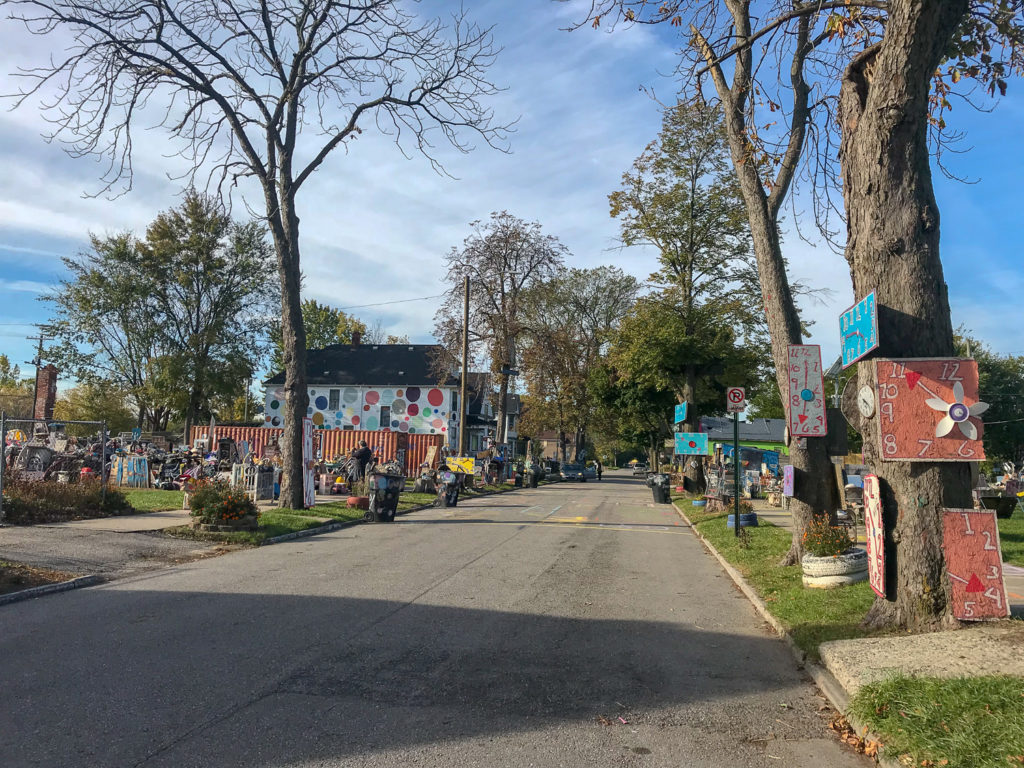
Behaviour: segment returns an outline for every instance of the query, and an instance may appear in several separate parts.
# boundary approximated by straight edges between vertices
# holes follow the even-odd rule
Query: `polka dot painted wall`
[[[307,412],[317,429],[337,429],[390,430],[416,434],[446,434],[448,430],[453,389],[424,386],[396,387],[333,387],[318,385],[309,388],[309,405]],[[267,390],[265,401],[265,426],[279,427],[283,425],[284,389]],[[387,409],[387,419],[382,422],[382,409]]]

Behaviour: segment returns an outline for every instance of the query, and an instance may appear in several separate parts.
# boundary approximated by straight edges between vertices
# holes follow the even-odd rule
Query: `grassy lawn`
[[[998,522],[1003,560],[1014,565],[1024,567],[1024,516],[1019,505],[1011,518],[999,520]]]
[[[121,489],[125,496],[134,509],[141,512],[146,512],[168,510],[179,510],[183,508],[184,491],[174,491],[151,489]]]
[[[887,754],[900,758],[900,763],[918,766],[944,766],[948,768],[1000,768],[1024,765],[1024,679],[1000,676],[948,679],[897,677],[865,686],[852,698],[850,711],[884,740]]]
[[[801,571],[798,566],[781,567],[777,564],[788,550],[791,540],[791,532],[763,522],[756,528],[748,529],[749,548],[743,548],[732,529],[727,528],[725,515],[691,515],[690,508],[685,511],[697,528],[714,546],[747,580],[764,601],[771,613],[779,619],[799,646],[813,659],[818,659],[818,645],[824,641],[860,637],[875,633],[862,629],[859,624],[874,600],[874,594],[866,582],[830,590],[807,589],[802,586]]]
[[[198,531],[187,525],[170,528],[163,531],[168,535],[196,540],[251,545],[258,545],[266,539],[319,526],[332,521],[328,514],[313,516],[309,510],[298,513],[291,510],[285,511],[270,510],[260,513],[258,530],[253,531],[218,532],[214,531]]]

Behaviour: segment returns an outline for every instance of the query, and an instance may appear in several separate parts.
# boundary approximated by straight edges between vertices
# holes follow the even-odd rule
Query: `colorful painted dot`
[[[356,416],[353,416],[351,421],[353,425],[358,425],[360,422],[360,417]]]
[[[429,391],[427,395],[428,402],[433,406],[441,406],[443,402],[444,396],[441,390],[434,388]]]
[[[313,414],[312,419],[313,424],[317,426],[321,426],[323,424],[324,420],[323,414],[319,412]]]
[[[410,403],[415,402],[419,399],[421,392],[418,387],[409,387],[406,391],[406,398]]]
[[[410,416],[416,416],[419,412],[419,406],[413,402],[408,405],[407,411]]]
[[[278,410],[280,407],[280,402],[277,400],[273,400],[270,402],[270,406],[271,410]]]
[[[327,398],[323,396],[320,396],[315,399],[315,405],[318,410],[323,410],[327,408],[328,404]]]
[[[370,390],[365,394],[364,398],[365,402],[371,405],[377,404],[380,399],[380,394],[374,390]]]
[[[276,427],[280,425],[281,421],[280,417],[275,416],[271,419],[271,423]]]

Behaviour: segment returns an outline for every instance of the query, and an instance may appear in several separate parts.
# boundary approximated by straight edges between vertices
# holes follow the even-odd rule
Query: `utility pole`
[[[459,456],[466,456],[468,448],[468,426],[467,422],[468,412],[468,385],[469,341],[469,291],[470,281],[467,274],[464,278],[464,317],[462,355],[462,372],[460,402],[459,442]]]
[[[43,345],[45,341],[50,340],[51,337],[46,336],[41,327],[39,335],[35,337],[27,337],[27,341],[38,341],[37,354],[33,362],[35,366],[35,384],[33,394],[33,402],[31,418],[35,419],[38,403],[39,378],[42,361]]]

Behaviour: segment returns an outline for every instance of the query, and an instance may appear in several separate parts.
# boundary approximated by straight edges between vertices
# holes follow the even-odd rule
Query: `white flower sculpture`
[[[962,383],[956,381],[953,386],[954,403],[947,403],[942,398],[934,397],[930,398],[925,402],[930,408],[945,414],[936,426],[935,437],[944,437],[952,431],[953,427],[957,426],[964,437],[970,440],[976,440],[978,436],[978,430],[971,418],[977,418],[989,408],[989,404],[979,401],[968,407],[963,403],[964,395],[964,389]]]

